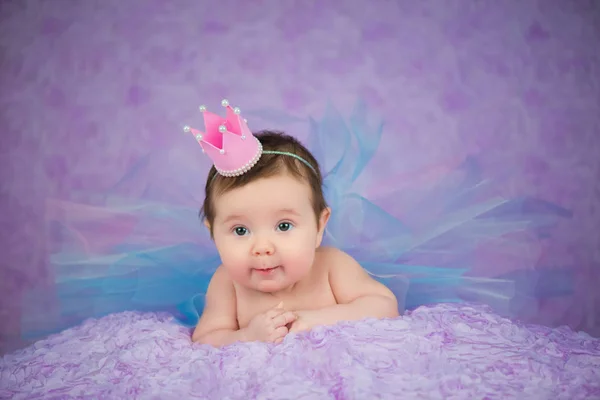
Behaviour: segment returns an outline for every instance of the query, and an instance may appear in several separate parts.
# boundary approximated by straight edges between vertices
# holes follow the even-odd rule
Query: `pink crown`
[[[184,126],[184,131],[192,133],[206,154],[210,157],[218,173],[228,177],[241,175],[251,169],[262,156],[262,145],[253,135],[246,123],[245,119],[241,118],[239,108],[231,108],[227,100],[223,100],[221,104],[226,108],[226,118],[207,111],[205,106],[200,106],[200,111],[204,114],[205,132],[200,131],[189,126]]]

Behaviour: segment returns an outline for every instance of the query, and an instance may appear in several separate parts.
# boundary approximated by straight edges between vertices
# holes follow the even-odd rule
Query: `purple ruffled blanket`
[[[315,329],[309,333],[288,336],[280,346],[257,343],[236,344],[220,349],[190,343],[189,330],[177,324],[167,315],[126,312],[90,321],[2,358],[0,362],[0,398],[21,399],[59,399],[82,398],[105,399],[374,399],[579,399],[600,398],[600,340],[566,328],[554,329],[537,326],[523,326],[497,316],[486,307],[443,304],[432,307],[422,307],[395,320],[368,320]]]

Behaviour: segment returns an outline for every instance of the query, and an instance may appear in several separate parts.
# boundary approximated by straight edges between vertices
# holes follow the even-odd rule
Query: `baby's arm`
[[[299,322],[305,319],[303,329],[309,329],[314,326],[321,325],[330,325],[342,321],[360,320],[367,318],[391,318],[399,316],[397,299],[393,293],[384,285],[370,277],[368,273],[350,256],[343,252],[335,249],[327,249],[324,261],[329,269],[329,283],[338,304],[321,309],[299,312]]]
[[[243,331],[240,331],[237,321],[236,295],[232,282],[227,275],[226,271],[220,266],[214,274],[209,284],[205,298],[205,306],[201,317],[193,333],[192,338],[193,341],[218,347],[240,341],[244,341],[244,336]]]
[[[357,320],[367,318],[391,318],[399,316],[397,299],[391,290],[383,284],[372,278],[352,257],[341,251],[337,250],[332,255],[333,260],[330,265],[329,276],[330,285],[339,307],[338,312],[342,320]]]

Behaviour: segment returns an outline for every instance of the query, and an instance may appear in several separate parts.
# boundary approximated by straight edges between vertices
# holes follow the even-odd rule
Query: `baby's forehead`
[[[276,176],[276,177],[261,179],[251,182],[243,186],[231,189],[219,195],[215,196],[214,201],[217,214],[228,213],[241,213],[246,214],[259,213],[263,214],[270,213],[275,213],[283,211],[294,211],[298,213],[302,213],[312,206],[312,195],[310,185],[306,182],[298,178],[283,176]]]
[[[256,179],[242,185],[230,187],[220,193],[217,197],[222,197],[241,198],[255,195],[264,196],[268,194],[273,195],[278,195],[284,197],[295,197],[299,195],[309,196],[311,193],[311,187],[307,180],[302,177],[294,176],[288,173],[281,173],[276,175]]]

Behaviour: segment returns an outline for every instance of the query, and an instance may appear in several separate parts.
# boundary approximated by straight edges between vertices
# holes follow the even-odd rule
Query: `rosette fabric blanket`
[[[218,349],[190,342],[190,330],[177,323],[167,314],[125,312],[91,320],[1,358],[0,399],[58,399],[81,398],[108,399],[330,399],[417,399],[579,399],[600,398],[600,339],[568,329],[521,325],[499,316],[488,308],[469,304],[440,304],[433,306],[422,306],[396,319],[347,322],[287,337],[283,344],[241,343]]]

